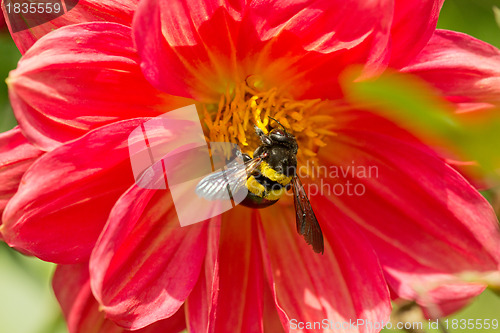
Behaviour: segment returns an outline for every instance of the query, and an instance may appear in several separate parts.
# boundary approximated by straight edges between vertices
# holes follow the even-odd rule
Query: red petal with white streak
[[[308,329],[299,327],[298,322],[321,322],[325,318],[332,327],[337,323],[362,321],[381,324],[388,321],[391,308],[389,293],[377,257],[370,244],[359,229],[337,218],[338,210],[332,205],[313,206],[323,229],[325,240],[325,255],[315,253],[312,249],[295,230],[295,213],[289,197],[288,205],[275,205],[261,212],[272,270],[272,277],[276,290],[277,305],[286,313],[287,318],[282,319],[285,330],[295,332],[324,332],[321,325]],[[368,327],[368,325],[361,325],[348,328],[354,332],[378,332],[380,328]]]
[[[139,188],[134,185],[118,200],[110,215],[109,220],[92,254],[90,262],[91,284],[94,293],[107,317],[119,325],[132,330],[140,329],[157,321],[173,316],[181,307],[189,294],[196,284],[204,261],[207,245],[207,230],[210,226],[207,222],[184,227],[180,226],[172,200],[167,190],[148,190]]]
[[[64,265],[58,266],[53,278],[53,286],[55,294],[61,306],[67,323],[69,333],[86,333],[90,332],[99,333],[125,333],[130,331],[118,326],[110,320],[105,317],[105,313],[100,310],[98,304],[91,291],[88,264],[89,263],[70,265]],[[174,315],[168,319],[159,321],[143,329],[134,331],[138,333],[149,333],[166,332],[173,333],[182,332],[186,327],[183,307]]]
[[[17,193],[9,202],[4,213],[3,235],[8,244],[47,261],[62,263],[77,263],[88,258],[115,202],[134,182],[129,158],[128,139],[131,131],[148,119],[144,118],[119,122],[100,128],[73,142],[63,145],[39,158],[24,175],[22,183]]]
[[[129,26],[131,25],[133,15],[137,6],[138,0],[79,0],[77,5],[67,13],[46,23],[33,27],[29,29],[13,33],[11,24],[7,23],[13,39],[21,53],[24,54],[35,42],[46,34],[61,27],[74,24],[97,21],[105,21],[118,23]],[[7,19],[7,14],[5,11],[4,15]]]
[[[395,0],[394,17],[391,29],[391,60],[390,65],[396,68],[400,68],[405,65],[415,57],[426,45],[434,32],[436,28],[440,10],[445,0],[423,0],[417,1]]]
[[[437,30],[427,45],[418,56],[401,71],[414,74],[422,78],[438,89],[440,93],[452,102],[456,103],[460,111],[466,111],[491,108],[500,106],[500,50],[489,44],[462,33],[443,30]]]
[[[170,94],[193,98],[202,101],[217,101],[227,88],[242,81],[249,75],[258,75],[266,85],[287,89],[298,98],[334,98],[341,94],[338,82],[338,75],[346,66],[354,64],[365,65],[367,73],[373,74],[387,65],[389,54],[389,34],[393,3],[387,0],[356,1],[334,0],[292,2],[288,1],[254,2],[246,4],[242,1],[166,1],[144,0],[140,4],[133,23],[134,36],[141,58],[143,71],[148,80],[156,87]]]
[[[35,160],[44,153],[30,144],[25,138],[18,127],[0,135],[0,218],[8,202],[17,191],[22,177],[28,168],[32,165]]]
[[[401,130],[394,126],[392,130],[386,123],[383,127],[373,118],[371,131],[367,131],[345,124],[335,131],[339,134],[320,155],[321,165],[346,171],[345,175],[321,179],[326,193],[322,196],[313,196],[312,201],[327,205],[326,196],[331,204],[343,212],[335,218],[347,221],[355,221],[365,232],[377,252],[391,288],[401,297],[416,300],[423,304],[430,298],[445,303],[456,300],[458,294],[455,290],[467,291],[468,296],[482,291],[482,286],[473,285],[444,288],[434,294],[428,295],[430,291],[444,284],[456,283],[459,274],[468,271],[484,271],[497,270],[500,259],[500,235],[497,219],[490,205],[458,172],[448,165],[427,147],[415,141],[402,140],[391,134]],[[348,182],[353,186],[360,183],[362,195],[347,194]],[[364,176],[358,176],[358,168],[353,175],[351,168],[364,167]],[[336,227],[325,224],[334,232]],[[385,132],[377,132],[378,128],[384,128]],[[344,193],[339,192],[343,187]]]
[[[190,332],[198,332],[215,333],[216,311],[218,299],[220,283],[219,265],[220,223],[218,219],[210,224],[208,229],[207,252],[201,273],[197,283],[186,301],[185,308],[188,327]]]
[[[132,41],[130,28],[116,23],[88,23],[61,28],[47,35],[41,39],[28,51],[8,78],[9,92],[14,112],[23,132],[30,141],[42,148],[50,150],[64,142],[74,139],[99,126],[126,119],[159,115],[186,104],[186,102],[160,92],[152,87],[144,78],[139,67],[139,59]]]

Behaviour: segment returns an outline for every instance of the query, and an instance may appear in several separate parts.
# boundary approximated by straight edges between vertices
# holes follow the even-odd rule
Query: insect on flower
[[[253,158],[247,154],[243,154],[244,165],[239,164],[226,170],[215,172],[202,179],[195,190],[198,195],[209,200],[218,200],[230,190],[230,180],[236,180],[235,192],[246,189],[248,194],[241,204],[251,208],[265,208],[277,202],[287,189],[293,188],[294,203],[296,214],[296,222],[297,232],[304,237],[307,243],[311,245],[316,253],[324,253],[324,243],[321,228],[310,204],[308,197],[297,174],[297,159],[298,145],[295,137],[276,119],[269,117],[280,125],[284,129],[274,128],[266,135],[261,128],[255,125],[255,131],[262,144],[253,152]]]
[[[380,110],[393,112],[391,103],[373,107],[349,93],[347,87],[377,80],[383,75],[416,75],[429,84],[433,95],[462,117],[485,115],[499,105],[500,50],[463,33],[435,29],[443,0],[405,1],[322,0],[312,1],[85,0],[52,22],[12,34],[24,57],[7,80],[12,107],[20,127],[0,137],[1,241],[23,252],[60,265],[53,284],[72,333],[93,331],[176,332],[290,332],[295,318],[303,323],[388,322],[391,311],[391,298],[405,299],[421,305],[436,305],[432,317],[442,317],[456,311],[485,289],[485,283],[454,282],[464,272],[497,272],[500,261],[498,220],[490,204],[450,160],[455,144],[438,151],[434,141],[426,142]],[[130,134],[139,128],[140,144],[149,145],[163,179],[171,174],[164,157],[199,147],[207,163],[197,164],[188,159],[168,159],[183,178],[159,188],[140,187],[131,166]],[[192,193],[201,180],[223,164],[232,185],[237,178],[245,191],[241,197],[232,188],[232,201],[263,209],[233,208],[231,200],[211,201]],[[184,142],[187,127],[175,126],[166,134],[162,126],[151,131],[148,121],[192,104],[200,133]],[[187,226],[181,223],[179,203],[188,210],[185,215],[224,211]],[[215,156],[213,143],[227,143],[224,155],[236,146],[242,154],[230,162]],[[292,219],[298,219],[299,230],[321,255],[316,255],[294,229]],[[379,333],[380,327],[356,327],[358,333]],[[350,183],[363,187],[362,194],[349,194]],[[148,152],[140,165],[150,168],[152,160]],[[296,214],[291,210],[291,191],[295,188]],[[363,69],[359,75],[343,75],[353,67]],[[273,156],[289,158],[287,163],[274,163]],[[324,326],[296,331],[323,332]],[[423,118],[407,113],[409,123]],[[208,177],[204,186],[218,187]],[[231,170],[236,161],[246,166]]]

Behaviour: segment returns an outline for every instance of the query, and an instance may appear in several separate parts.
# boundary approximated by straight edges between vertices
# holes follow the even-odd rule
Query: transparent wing
[[[305,241],[312,246],[315,252],[324,254],[324,241],[322,232],[307,195],[298,176],[294,176],[292,180],[292,184],[294,195],[294,202],[296,213],[296,222],[297,232],[304,237]]]
[[[197,186],[195,191],[198,196],[212,201],[215,200],[229,200],[228,193],[232,193],[233,198],[236,193],[237,193],[244,188],[248,175],[252,174],[262,162],[262,158],[259,157],[248,161],[243,164],[233,161],[227,165],[227,169],[220,171],[211,173],[200,181]]]

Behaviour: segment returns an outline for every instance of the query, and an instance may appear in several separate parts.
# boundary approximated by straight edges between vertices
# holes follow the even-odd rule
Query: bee
[[[229,179],[236,180],[237,185],[233,189],[233,193],[244,187],[248,190],[246,196],[240,204],[252,208],[265,208],[277,202],[286,191],[292,188],[293,192],[297,231],[313,249],[317,253],[324,253],[324,242],[322,232],[307,195],[297,174],[297,158],[298,146],[296,138],[276,119],[269,117],[282,127],[280,128],[272,128],[267,136],[259,127],[255,126],[256,135],[260,138],[261,144],[253,153],[253,158],[246,154],[240,154],[244,163],[230,167],[226,170],[215,172],[202,179],[197,185],[196,190],[197,195],[208,200],[218,200],[226,195],[229,188]]]

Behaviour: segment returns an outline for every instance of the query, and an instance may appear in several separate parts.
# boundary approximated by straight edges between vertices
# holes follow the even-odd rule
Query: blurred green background
[[[0,242],[0,333],[62,333],[66,332],[64,321],[50,286],[51,277],[55,266],[36,259],[24,256],[8,248],[5,244]],[[495,10],[494,6],[500,7],[500,0],[446,0],[438,24],[439,28],[465,32],[500,48],[500,10]],[[4,27],[0,32],[0,93],[0,131],[7,131],[16,125],[8,100],[7,88],[3,80],[11,69],[15,68],[20,55]],[[491,291],[486,291],[469,306],[450,318],[469,319],[500,319],[500,298]],[[500,332],[500,330],[479,330],[475,329],[467,332]],[[465,332],[468,330],[454,329],[449,329],[449,332]],[[389,332],[402,332],[397,330],[383,330]],[[439,332],[433,329],[426,332]]]

